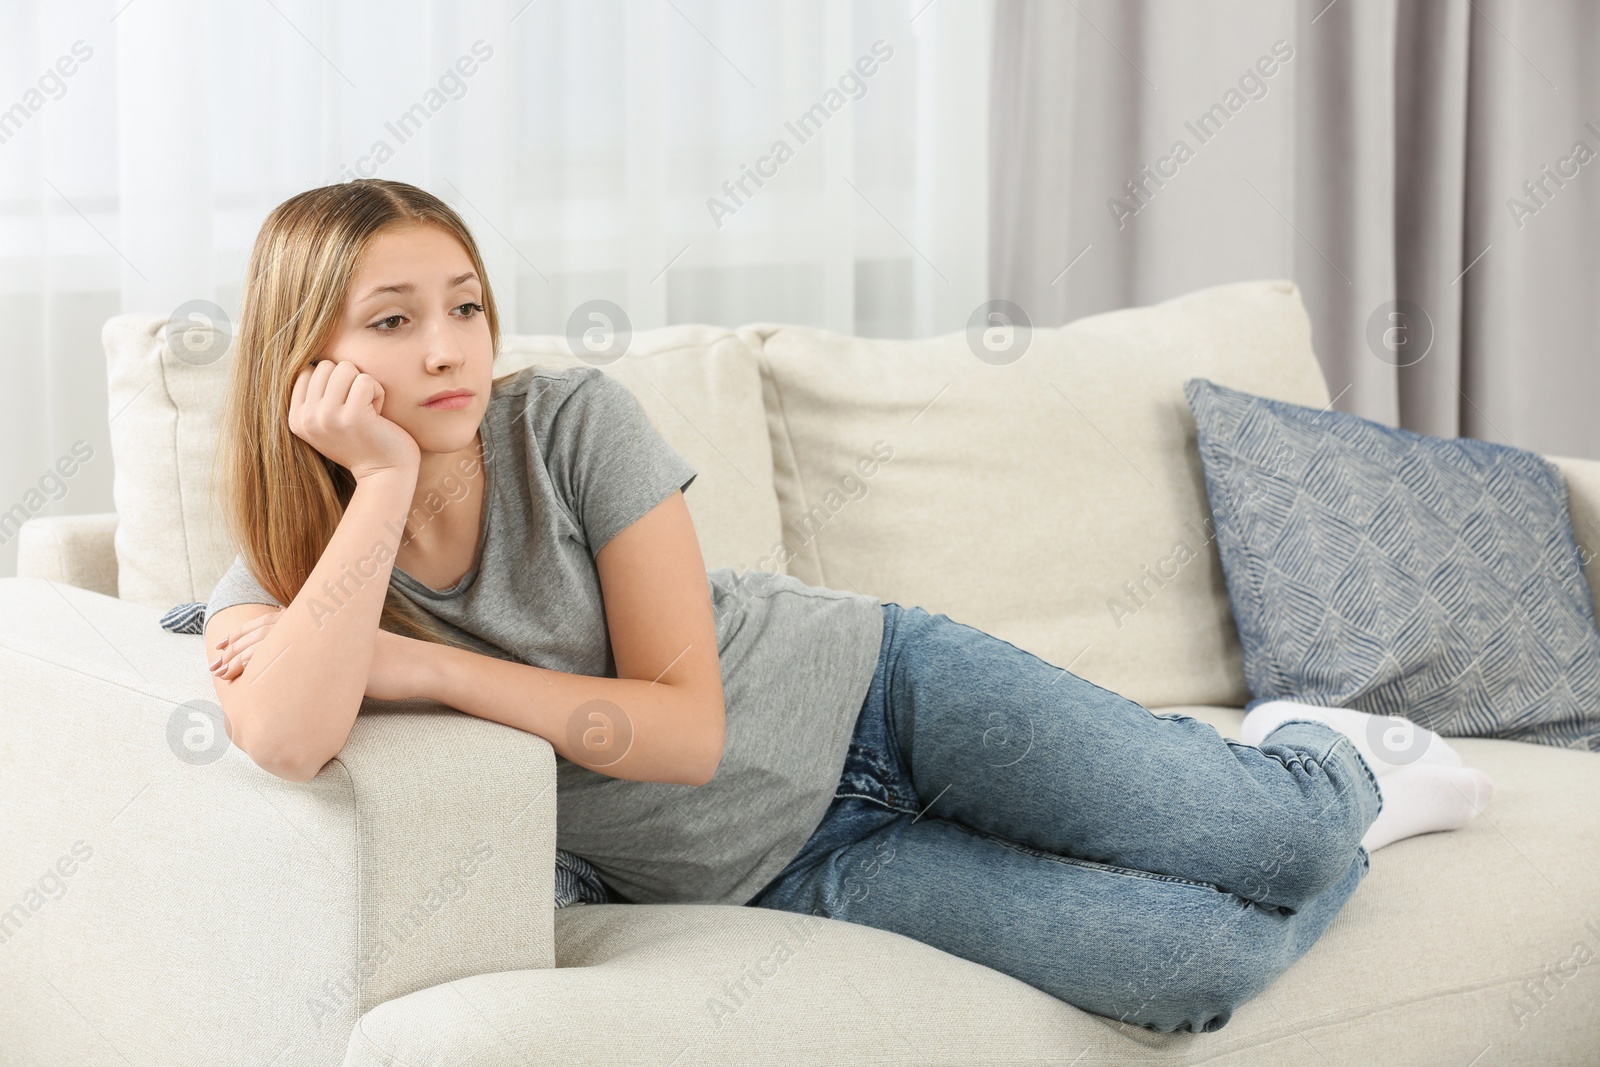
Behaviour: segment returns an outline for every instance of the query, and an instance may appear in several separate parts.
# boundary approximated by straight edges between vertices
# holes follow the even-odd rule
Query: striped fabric
[[[202,602],[192,602],[175,606],[160,619],[160,626],[169,632],[194,635],[203,635],[206,612],[206,604]]]
[[[1403,717],[1448,737],[1485,737],[1600,751],[1600,633],[1568,511],[1566,482],[1558,467],[1534,452],[1469,438],[1445,439],[1394,428],[1356,416],[1264,398],[1193,377],[1186,381],[1224,575],[1244,654],[1244,670],[1253,698],[1245,707],[1280,698]]]
[[[605,886],[591,865],[579,856],[558,848],[555,853],[555,883],[554,906],[558,909],[574,904],[614,902]],[[203,601],[179,604],[164,614],[160,621],[162,628],[172,633],[204,635],[206,605]]]

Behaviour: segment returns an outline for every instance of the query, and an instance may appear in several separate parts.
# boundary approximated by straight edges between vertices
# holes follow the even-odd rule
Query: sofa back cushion
[[[1007,364],[978,358],[965,332],[917,340],[872,340],[790,325],[755,324],[740,331],[760,357],[789,572],[806,582],[866,592],[978,627],[1146,706],[1189,704],[1241,705],[1249,698],[1183,382],[1198,375],[1253,393],[1316,407],[1329,405],[1328,390],[1311,346],[1309,320],[1296,285],[1287,281],[1254,281],[1204,289],[1157,304],[1089,316],[1058,328],[1034,329],[1023,356]]]
[[[231,358],[183,358],[167,343],[167,317],[128,313],[111,318],[101,329],[107,364],[109,426],[114,468],[113,499],[118,518],[114,539],[119,598],[165,609],[186,601],[207,601],[212,587],[234,557],[218,522],[212,477],[212,457]],[[185,335],[207,334],[194,350],[203,352],[220,337],[209,326],[184,325]]]
[[[233,363],[232,348],[216,359],[196,359],[192,350],[206,351],[205,339],[192,335],[210,328],[185,325],[191,349],[168,347],[163,316],[128,314],[109,319],[101,333],[107,356],[110,426],[114,466],[113,496],[118,518],[115,540],[119,598],[163,609],[191,601],[206,601],[236,554],[222,527],[211,475],[224,392]],[[779,512],[770,477],[771,459],[756,359],[732,330],[698,325],[681,325],[634,332],[626,356],[601,366],[634,391],[654,426],[700,474],[685,498],[693,516],[708,569],[759,557],[779,536]],[[584,362],[569,352],[564,336],[506,335],[493,371],[497,377],[534,364],[564,367]]]
[[[1257,281],[1209,288],[1158,304],[1090,316],[1059,328],[1035,329],[1023,358],[1003,365],[977,359],[964,333],[907,341],[856,338],[818,329],[769,323],[739,329],[683,324],[634,333],[627,356],[602,368],[632,388],[658,430],[701,474],[687,496],[708,567],[758,568],[951,615],[1148,706],[1196,703],[1241,706],[1248,694],[1182,382],[1196,375],[1261,395],[1321,407],[1329,402],[1298,289],[1289,281]],[[162,316],[122,315],[106,323],[120,597],[161,608],[207,598],[236,551],[221,533],[210,482],[210,462],[232,352],[210,363],[176,357],[164,341]],[[562,335],[504,335],[496,375],[534,364],[577,364]]]

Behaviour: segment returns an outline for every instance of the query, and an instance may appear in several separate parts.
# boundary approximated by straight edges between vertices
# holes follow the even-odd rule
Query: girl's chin
[[[419,449],[425,454],[455,454],[473,449],[478,425],[476,421],[465,420],[450,432],[442,432],[437,420],[427,420],[432,423],[416,431],[408,430],[418,443]]]

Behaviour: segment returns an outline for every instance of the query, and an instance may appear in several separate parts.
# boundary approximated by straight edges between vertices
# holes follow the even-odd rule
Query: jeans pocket
[[[897,804],[891,785],[893,770],[881,753],[869,746],[852,741],[849,746],[844,766],[835,794],[836,798],[853,797],[868,801],[889,810],[901,810],[901,806]]]

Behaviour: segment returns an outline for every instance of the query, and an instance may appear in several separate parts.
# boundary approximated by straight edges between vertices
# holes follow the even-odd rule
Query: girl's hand
[[[224,680],[232,680],[240,676],[262,640],[275,622],[281,617],[282,608],[250,620],[237,630],[222,639],[219,651],[210,664],[212,672],[215,676]]]
[[[414,477],[420,463],[420,446],[407,430],[381,415],[385,393],[380,383],[350,362],[321,359],[298,373],[294,383],[288,416],[289,429],[328,459],[346,468],[359,481],[380,471],[409,470]]]
[[[364,695],[379,700],[401,700],[424,696],[430,688],[433,643],[414,639],[380,629],[375,633],[374,654]],[[281,608],[251,620],[223,639],[220,653],[213,661],[212,673],[223,680],[233,680],[240,676],[266,635],[283,614]]]

